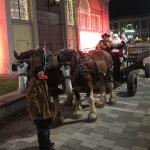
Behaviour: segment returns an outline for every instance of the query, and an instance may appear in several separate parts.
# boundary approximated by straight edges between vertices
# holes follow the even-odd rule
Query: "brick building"
[[[11,74],[11,64],[14,60],[13,53],[14,48],[19,53],[23,51],[35,48],[36,42],[44,43],[44,42],[49,44],[49,48],[54,50],[58,50],[62,48],[73,48],[82,50],[91,49],[96,45],[100,38],[102,33],[109,32],[109,14],[108,10],[109,0],[1,0],[0,3],[1,8],[0,11],[0,74]]]

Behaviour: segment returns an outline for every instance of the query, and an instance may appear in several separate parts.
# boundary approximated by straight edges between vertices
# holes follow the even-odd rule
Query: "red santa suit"
[[[113,57],[117,57],[124,58],[124,51],[123,51],[125,44],[125,42],[121,40],[117,34],[113,34],[112,39],[112,51],[110,52],[112,56]]]

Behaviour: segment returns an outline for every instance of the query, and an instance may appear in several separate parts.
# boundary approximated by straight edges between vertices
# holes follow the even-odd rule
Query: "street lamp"
[[[132,24],[128,24],[126,28],[125,27],[125,32],[128,33],[135,33],[135,29],[133,28]]]
[[[129,24],[125,27],[127,28],[124,28],[125,33],[127,36],[129,41],[131,42],[133,40],[135,32],[135,30],[132,25],[133,24]]]

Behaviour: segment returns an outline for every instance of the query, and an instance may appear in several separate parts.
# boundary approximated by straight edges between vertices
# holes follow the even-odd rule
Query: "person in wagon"
[[[124,57],[123,48],[125,44],[119,37],[115,32],[112,36],[112,38],[110,41],[110,35],[106,33],[102,35],[102,40],[100,40],[96,47],[96,50],[104,50],[108,52],[112,56],[113,62],[113,77],[115,81],[120,80],[120,66],[123,62]]]
[[[120,50],[116,53],[113,52],[111,53],[112,57],[119,57],[120,58],[120,62],[123,62],[123,60],[126,56],[124,50],[126,44],[125,41],[124,41],[121,39],[120,38],[118,35],[119,34],[114,33],[112,37],[112,49]]]
[[[124,45],[125,47],[125,42],[120,39],[118,35],[119,34],[114,33],[111,38],[111,41],[110,38],[110,34],[106,33],[105,32],[102,36],[102,40],[100,40],[96,47],[96,50],[104,50],[110,53],[113,58],[116,57],[120,57],[121,62],[122,61],[125,55],[124,56],[123,49]],[[113,49],[117,49],[120,50],[116,53],[112,52]]]
[[[51,142],[50,137],[50,126],[52,123],[53,119],[53,111],[52,111],[49,99],[47,83],[46,82],[47,76],[43,74],[45,73],[42,71],[40,71],[37,67],[33,73],[29,81],[26,95],[27,105],[28,109],[33,121],[34,122],[37,129],[37,133],[39,148],[39,150],[54,150],[54,143]]]
[[[128,47],[127,46],[128,40],[124,32],[121,34],[121,40],[125,43],[124,52],[126,58],[128,55]]]
[[[102,36],[102,40],[100,40],[96,46],[96,50],[104,50],[108,52],[110,52],[112,49],[112,44],[110,38],[110,34],[106,33],[105,32]]]

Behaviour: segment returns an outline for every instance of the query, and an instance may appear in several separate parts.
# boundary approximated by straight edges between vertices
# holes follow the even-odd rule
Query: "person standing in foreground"
[[[39,150],[54,150],[54,143],[51,143],[50,136],[50,125],[52,124],[53,118],[53,109],[55,108],[51,108],[49,107],[53,107],[48,94],[48,89],[46,81],[46,76],[45,76],[43,71],[38,72],[40,71],[35,70],[34,74],[32,75],[30,80],[29,80],[26,98],[27,102],[28,109],[30,114],[31,115],[37,129],[37,134],[39,146]]]

